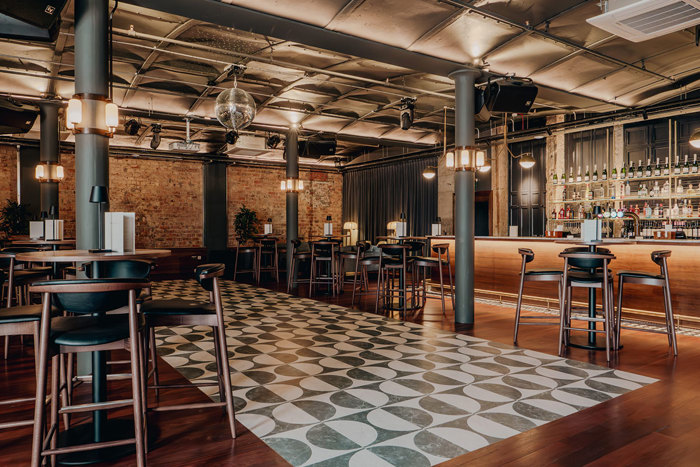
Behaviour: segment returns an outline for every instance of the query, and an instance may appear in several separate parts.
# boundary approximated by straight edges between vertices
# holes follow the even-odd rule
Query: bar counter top
[[[659,268],[651,259],[651,252],[657,250],[671,250],[671,255],[668,260],[673,309],[676,318],[687,324],[700,327],[700,255],[700,240],[668,239],[628,239],[612,239],[600,245],[609,249],[617,258],[610,263],[617,293],[617,272],[623,270],[634,270],[659,274]],[[518,248],[530,248],[536,256],[527,268],[558,269],[563,268],[564,261],[558,254],[573,243],[581,242],[579,238],[517,237],[475,237],[475,286],[478,295],[508,299],[513,302],[518,292],[521,257],[518,253]],[[625,286],[623,313],[636,319],[655,320],[663,316],[663,294],[659,288],[629,284]],[[558,306],[557,289],[555,284],[534,282],[526,285],[525,294],[534,302],[544,303],[549,302],[550,306]],[[433,244],[440,242],[450,244],[451,261],[454,266],[454,236],[428,236],[429,241]],[[585,291],[575,290],[574,301],[584,303],[586,299]]]

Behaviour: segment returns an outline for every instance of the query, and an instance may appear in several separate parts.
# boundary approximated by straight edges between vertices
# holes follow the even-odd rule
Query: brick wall
[[[274,233],[285,239],[286,205],[286,195],[280,189],[280,181],[285,178],[285,171],[281,168],[277,169],[230,166],[227,173],[228,187],[229,246],[236,245],[233,223],[234,217],[242,205],[255,210],[262,221],[272,218]],[[300,177],[304,182],[304,190],[299,197],[299,237],[305,239],[323,233],[323,224],[327,215],[332,215],[334,233],[342,233],[342,174],[301,170]]]
[[[7,199],[15,201],[17,200],[17,148],[13,145],[0,145],[0,204],[4,206]]]

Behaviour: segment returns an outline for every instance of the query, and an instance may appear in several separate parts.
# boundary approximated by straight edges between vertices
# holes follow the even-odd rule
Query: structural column
[[[289,279],[293,257],[293,241],[298,239],[298,202],[299,192],[286,192],[286,226],[287,248],[287,276]],[[296,127],[291,127],[288,132],[286,143],[286,175],[287,179],[295,179],[299,177],[298,135]]]
[[[58,116],[60,105],[58,102],[42,102],[40,105],[40,162],[56,164],[59,162],[59,139]],[[40,211],[49,213],[51,206],[55,206],[56,218],[59,218],[59,199],[58,182],[46,182],[40,184]]]
[[[475,175],[473,171],[468,170],[455,172],[455,322],[461,324],[474,324],[474,244],[475,221],[474,211],[475,189]],[[475,103],[474,82],[480,71],[468,69],[462,69],[449,74],[455,83],[455,146],[474,146],[475,127],[474,116]]]
[[[105,128],[105,99],[108,93],[108,0],[75,0],[75,93],[83,96],[83,106],[82,125],[86,128]],[[77,249],[99,248],[98,206],[89,202],[91,188],[95,185],[108,186],[108,136],[95,133],[77,133],[75,139],[75,183],[76,233]]]

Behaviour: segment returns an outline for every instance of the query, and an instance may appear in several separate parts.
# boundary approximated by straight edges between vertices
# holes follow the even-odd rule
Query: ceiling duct
[[[608,0],[608,11],[600,15],[587,19],[587,22],[601,29],[633,42],[641,42],[700,24],[700,0]]]

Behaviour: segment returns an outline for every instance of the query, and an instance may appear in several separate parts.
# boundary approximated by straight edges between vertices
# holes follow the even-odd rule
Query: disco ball
[[[253,120],[256,114],[256,105],[254,100],[248,92],[238,88],[232,88],[224,91],[219,94],[216,100],[215,110],[217,118],[222,125],[233,130],[239,130],[248,126]]]

